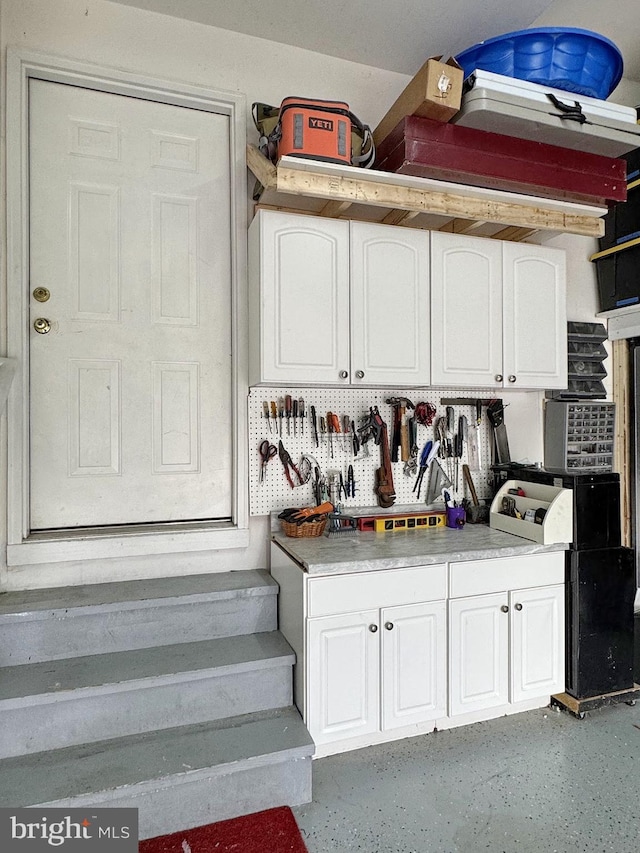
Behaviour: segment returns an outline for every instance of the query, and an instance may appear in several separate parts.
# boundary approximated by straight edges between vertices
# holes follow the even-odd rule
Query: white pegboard
[[[315,446],[311,426],[310,407],[315,406],[318,421],[329,412],[337,414],[342,425],[342,415],[348,415],[358,428],[372,406],[377,406],[387,426],[390,442],[393,430],[393,407],[384,401],[393,397],[409,396],[413,403],[428,402],[437,408],[434,422],[446,413],[440,398],[490,398],[473,390],[457,388],[420,389],[412,395],[390,389],[271,387],[251,388],[248,399],[249,473],[250,515],[254,516],[265,515],[288,507],[314,505],[312,482],[292,489],[286,479],[283,466],[277,454],[267,463],[264,481],[260,481],[261,464],[259,447],[264,438],[277,447],[279,438],[297,466],[303,454],[313,457],[324,475],[329,471],[341,471],[346,482],[348,464],[353,465],[356,488],[355,497],[340,500],[344,508],[376,506],[375,471],[381,464],[380,448],[371,440],[367,444],[369,456],[362,447],[357,456],[353,456],[351,441],[344,444],[341,435],[333,435],[333,459],[327,442]],[[297,418],[295,435],[292,417],[287,434],[287,418],[282,418],[282,437],[271,422],[264,418],[263,401],[278,403],[287,393],[294,399],[304,398],[306,417],[301,431],[301,419]],[[470,472],[479,498],[489,498],[491,494],[489,483],[492,436],[484,407],[482,422],[478,430],[481,470]],[[403,474],[404,463],[400,461],[392,464],[397,506],[415,504],[417,510],[425,506],[426,474],[419,501],[413,491],[416,477]],[[427,439],[435,440],[434,427],[417,426],[417,440],[419,454]],[[452,497],[462,498],[464,494],[462,464],[468,461],[468,448],[466,444],[459,466],[458,490],[451,489]],[[456,423],[459,415],[466,415],[470,431],[475,421],[475,406],[454,406]],[[441,460],[446,472],[447,460]]]

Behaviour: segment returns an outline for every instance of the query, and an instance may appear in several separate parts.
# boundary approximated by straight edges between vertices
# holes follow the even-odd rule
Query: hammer
[[[386,403],[394,407],[394,429],[392,455],[392,461],[397,461],[397,449],[399,445],[401,449],[401,461],[405,462],[409,460],[410,456],[410,446],[408,426],[406,420],[406,409],[415,409],[415,405],[406,397],[392,397],[385,400]]]

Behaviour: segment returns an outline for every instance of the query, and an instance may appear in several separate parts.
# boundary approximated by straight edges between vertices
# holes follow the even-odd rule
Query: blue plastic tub
[[[475,69],[479,69],[604,100],[610,95],[622,77],[623,67],[622,55],[615,44],[603,36],[588,30],[550,27],[546,28],[536,28],[508,33],[479,43],[458,54],[455,58],[463,69],[466,79]]]

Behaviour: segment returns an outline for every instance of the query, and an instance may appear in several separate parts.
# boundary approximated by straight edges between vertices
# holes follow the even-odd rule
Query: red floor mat
[[[279,807],[240,817],[141,841],[139,845],[139,853],[308,853],[290,807]]]

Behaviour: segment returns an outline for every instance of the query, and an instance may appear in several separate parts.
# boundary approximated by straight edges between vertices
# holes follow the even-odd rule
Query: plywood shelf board
[[[367,218],[419,227],[455,229],[450,223],[459,223],[470,232],[476,230],[476,225],[493,224],[507,227],[490,235],[502,239],[521,240],[539,231],[575,234],[597,238],[604,234],[603,216],[608,212],[606,207],[586,205],[428,179],[288,157],[281,158],[276,168],[255,146],[250,144],[247,148],[247,165],[264,188],[260,201],[261,205],[291,209],[298,209],[297,199],[305,199],[302,209],[309,213],[308,198],[319,200],[319,207],[314,212],[326,216],[358,218],[362,208],[367,208]],[[423,224],[417,221],[424,213],[439,219],[439,224]],[[378,217],[370,210],[378,208]]]

